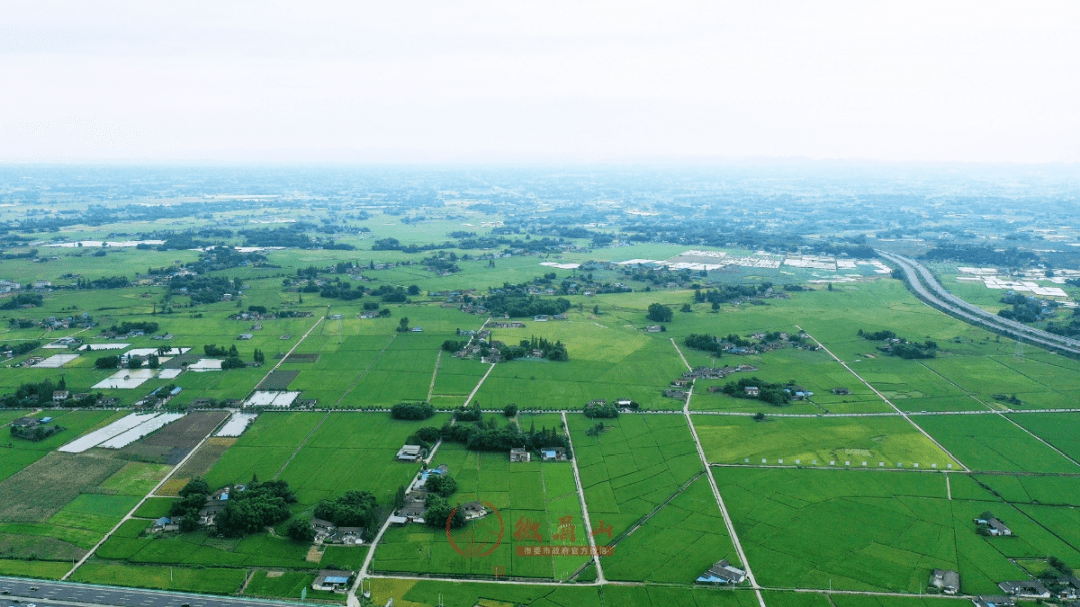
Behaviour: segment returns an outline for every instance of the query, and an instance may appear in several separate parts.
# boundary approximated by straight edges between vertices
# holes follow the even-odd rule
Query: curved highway
[[[918,297],[932,306],[968,322],[993,330],[1004,332],[1021,340],[1056,351],[1080,356],[1080,341],[1040,330],[996,315],[963,300],[948,292],[936,279],[926,267],[911,259],[882,251],[877,251],[883,258],[896,264],[905,274],[908,284]]]

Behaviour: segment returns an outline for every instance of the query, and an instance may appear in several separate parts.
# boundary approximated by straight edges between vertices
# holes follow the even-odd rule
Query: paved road
[[[57,607],[61,605],[85,605],[127,607],[181,607],[186,604],[192,607],[251,607],[257,605],[294,605],[283,601],[274,601],[137,589],[122,588],[75,583],[31,580],[5,577],[0,577],[0,589],[8,591],[9,595],[0,595],[0,605],[22,607],[32,604],[42,607]]]
[[[1053,334],[998,316],[971,304],[950,293],[943,287],[926,267],[908,258],[878,250],[882,257],[898,265],[905,274],[908,284],[918,297],[933,306],[970,323],[1016,335],[1025,341],[1054,350],[1080,355],[1080,341]]]

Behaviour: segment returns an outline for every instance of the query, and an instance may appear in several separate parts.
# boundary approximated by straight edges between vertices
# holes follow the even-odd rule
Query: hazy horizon
[[[308,5],[198,2],[173,7],[121,1],[90,5],[60,1],[8,7],[0,31],[0,73],[10,90],[0,101],[0,163],[191,163],[521,165],[843,161],[893,163],[1047,164],[1080,162],[1080,35],[1080,5],[1068,2],[973,2],[873,5],[851,2],[688,3],[671,6],[556,2],[533,5],[495,3],[386,5],[342,3]]]

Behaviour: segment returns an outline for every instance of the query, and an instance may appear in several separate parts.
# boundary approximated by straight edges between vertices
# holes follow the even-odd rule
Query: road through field
[[[689,409],[694,387],[693,382],[689,388],[683,408],[683,413],[692,435],[700,459],[706,473],[706,476],[724,520],[727,530],[741,562],[746,571],[746,575],[757,597],[760,607],[767,607],[761,592],[761,588],[754,576],[744,550],[738,537],[731,518],[714,477],[711,472],[709,463],[706,457],[691,416]],[[672,343],[688,370],[692,370],[674,339],[671,339]]]

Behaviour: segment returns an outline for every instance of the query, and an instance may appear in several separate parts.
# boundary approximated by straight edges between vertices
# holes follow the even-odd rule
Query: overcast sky
[[[425,162],[560,162],[792,157],[899,161],[1080,162],[1080,2],[994,1],[719,2],[454,1],[418,2],[113,2],[8,0],[0,13],[0,161],[175,160]]]

